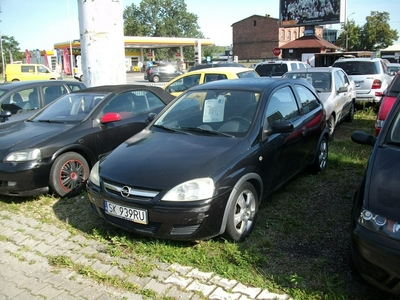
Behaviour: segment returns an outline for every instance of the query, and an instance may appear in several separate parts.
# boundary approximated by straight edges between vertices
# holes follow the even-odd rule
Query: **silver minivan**
[[[268,77],[277,78],[282,77],[282,75],[289,71],[310,68],[311,66],[301,61],[293,60],[272,60],[258,63],[255,67],[255,71],[262,77]]]
[[[332,67],[337,67],[341,68],[354,80],[356,89],[356,102],[361,103],[371,102],[375,103],[379,103],[383,94],[383,93],[390,83],[392,78],[388,73],[387,65],[383,59],[379,58],[345,58],[335,61]]]

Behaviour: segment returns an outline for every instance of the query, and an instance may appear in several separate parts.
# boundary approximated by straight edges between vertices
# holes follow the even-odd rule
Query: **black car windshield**
[[[290,72],[291,73],[287,73],[282,77],[286,78],[297,79],[301,79],[305,80],[311,84],[318,92],[330,92],[332,87],[331,86],[331,73],[327,72],[298,72],[294,73]]]
[[[75,122],[80,121],[87,117],[91,112],[107,95],[107,93],[79,93],[75,94],[69,94],[65,95],[53,102],[48,106],[38,115],[29,121],[40,122]]]
[[[154,124],[156,128],[166,128],[179,130],[179,132],[185,132],[202,135],[209,133],[216,132],[225,133],[225,135],[209,134],[213,136],[222,136],[237,137],[246,135],[254,119],[260,97],[259,93],[253,91],[237,90],[203,90],[201,91],[190,91],[178,98],[174,104],[166,111],[162,114]]]

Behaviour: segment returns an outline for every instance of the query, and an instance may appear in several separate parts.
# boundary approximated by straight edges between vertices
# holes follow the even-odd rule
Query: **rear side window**
[[[294,70],[298,69],[297,63],[291,63],[291,67],[293,71]]]
[[[247,71],[239,73],[236,75],[240,78],[252,78],[259,77],[257,73],[254,71]]]
[[[393,80],[391,84],[391,86],[388,92],[388,95],[391,96],[396,97],[400,92],[400,76],[396,76]]]
[[[305,114],[318,108],[320,105],[316,97],[310,90],[305,87],[301,85],[295,85],[295,88],[300,98],[301,103],[303,111],[304,115]]]
[[[35,71],[35,66],[21,66],[21,72],[26,73],[34,73]]]

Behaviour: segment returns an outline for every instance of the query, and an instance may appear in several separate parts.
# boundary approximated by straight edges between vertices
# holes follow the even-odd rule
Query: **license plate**
[[[106,201],[104,203],[105,213],[123,219],[142,224],[147,224],[148,220],[147,211],[145,210],[129,207],[124,206],[110,202]]]

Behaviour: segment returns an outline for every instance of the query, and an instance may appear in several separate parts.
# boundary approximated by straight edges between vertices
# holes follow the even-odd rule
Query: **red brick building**
[[[232,24],[233,44],[233,55],[238,57],[239,60],[262,60],[275,58],[272,51],[276,47],[280,48],[304,35],[305,27],[295,27],[287,28],[279,27],[279,19],[268,16],[254,15]],[[315,26],[315,35],[322,39],[323,31],[323,26]],[[282,52],[280,57],[282,58]]]

